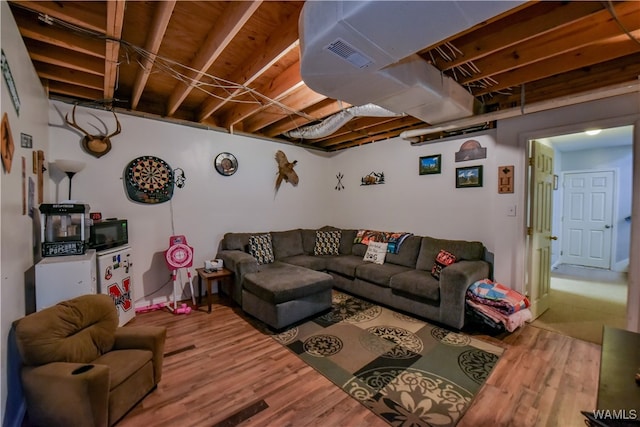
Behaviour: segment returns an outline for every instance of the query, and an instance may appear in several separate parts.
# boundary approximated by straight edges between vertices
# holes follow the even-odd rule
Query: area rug
[[[502,354],[504,349],[460,333],[456,333],[349,295],[334,291],[332,311],[273,336],[277,340],[347,393],[390,424],[396,426],[454,426],[460,419]]]

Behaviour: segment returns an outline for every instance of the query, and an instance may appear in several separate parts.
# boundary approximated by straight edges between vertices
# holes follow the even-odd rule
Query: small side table
[[[198,286],[199,303],[201,302],[202,296],[202,284],[203,278],[207,283],[207,297],[208,313],[211,313],[212,299],[212,282],[217,281],[226,280],[230,280],[233,276],[233,272],[225,268],[216,271],[208,272],[203,268],[196,268],[199,277]]]

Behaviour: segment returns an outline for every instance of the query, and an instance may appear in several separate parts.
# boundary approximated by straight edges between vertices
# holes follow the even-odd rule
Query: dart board
[[[172,198],[174,186],[173,172],[170,166],[163,160],[154,156],[142,156],[133,160],[126,166],[124,178],[127,194],[130,199],[136,202],[152,204],[166,202]]]

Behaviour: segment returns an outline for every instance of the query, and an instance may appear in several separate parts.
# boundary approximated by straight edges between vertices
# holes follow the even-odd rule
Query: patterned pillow
[[[314,255],[339,255],[340,242],[341,236],[341,230],[333,230],[331,231],[316,231],[316,237],[314,249]]]
[[[435,262],[433,267],[431,273],[434,278],[439,279],[442,269],[456,262],[456,256],[444,250],[440,250],[435,259]]]
[[[378,264],[383,264],[386,256],[388,244],[374,241],[369,241],[368,247],[363,259],[365,261],[372,262]]]
[[[253,235],[249,237],[249,254],[256,258],[259,264],[267,264],[275,262],[273,250],[271,235],[269,234],[263,234],[261,235]]]

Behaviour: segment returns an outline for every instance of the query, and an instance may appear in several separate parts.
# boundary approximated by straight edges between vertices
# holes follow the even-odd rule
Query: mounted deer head
[[[68,112],[65,116],[66,123],[72,127],[82,132],[84,136],[81,143],[85,151],[97,158],[99,158],[109,152],[111,148],[111,143],[110,138],[121,133],[121,126],[117,118],[116,114],[112,111],[116,120],[116,124],[117,126],[115,131],[107,135],[91,135],[77,124],[75,118],[75,114],[76,106],[74,105],[72,112],[72,121],[69,121],[68,116]]]

